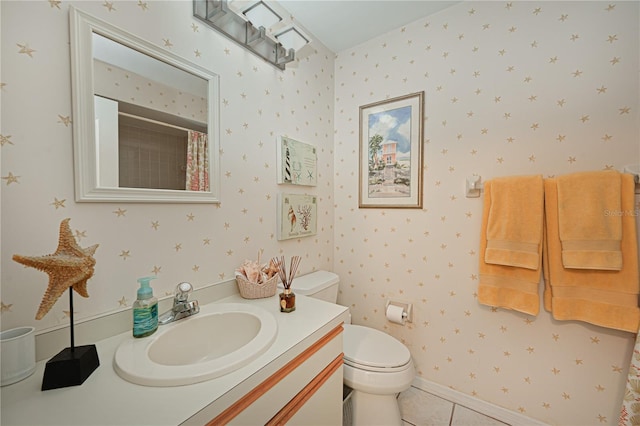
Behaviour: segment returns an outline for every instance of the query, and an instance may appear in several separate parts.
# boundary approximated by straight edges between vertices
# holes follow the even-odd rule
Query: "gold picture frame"
[[[359,208],[422,208],[423,196],[423,115],[424,91],[369,104],[360,107],[359,194]]]

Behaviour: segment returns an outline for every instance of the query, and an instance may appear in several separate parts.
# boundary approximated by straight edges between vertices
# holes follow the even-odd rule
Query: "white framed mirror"
[[[70,15],[75,196],[77,202],[149,202],[172,203],[219,203],[219,75],[71,6]]]

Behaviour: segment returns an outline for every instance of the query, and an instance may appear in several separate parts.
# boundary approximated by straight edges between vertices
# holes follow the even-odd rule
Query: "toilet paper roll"
[[[395,323],[404,325],[405,321],[403,314],[404,310],[403,307],[389,304],[387,307],[386,312],[386,316],[389,321]]]

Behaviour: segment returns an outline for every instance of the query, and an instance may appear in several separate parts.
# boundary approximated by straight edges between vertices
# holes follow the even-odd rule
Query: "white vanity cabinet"
[[[342,335],[342,324],[327,331],[323,328],[319,330],[286,354],[274,361],[270,366],[255,374],[244,383],[238,386],[187,420],[183,425],[220,425],[224,424],[239,425],[277,425],[282,424],[297,425],[340,425],[342,421],[343,348]]]
[[[132,336],[129,331],[95,342],[98,350],[101,365],[82,385],[45,391],[40,390],[46,360],[39,361],[33,375],[17,383],[3,387],[0,393],[0,424],[10,426],[56,425],[79,426],[132,426],[220,425],[224,424],[239,425],[338,425],[342,424],[343,322],[349,317],[347,308],[303,296],[296,297],[296,310],[292,313],[280,313],[277,295],[268,299],[244,300],[237,294],[215,301],[237,303],[249,303],[263,308],[273,314],[278,324],[278,333],[271,347],[254,361],[239,369],[217,378],[185,386],[151,387],[133,384],[119,377],[112,366],[114,355],[119,345]],[[127,316],[125,322],[130,321],[130,312],[123,312]],[[229,287],[235,288],[235,282],[230,282]],[[91,335],[96,333],[94,325]]]

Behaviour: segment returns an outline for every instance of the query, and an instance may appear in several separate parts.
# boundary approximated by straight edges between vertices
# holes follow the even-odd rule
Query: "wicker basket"
[[[242,275],[236,275],[236,280],[241,296],[246,299],[253,299],[270,297],[276,294],[278,274],[276,274],[264,283],[258,284],[250,282]]]

